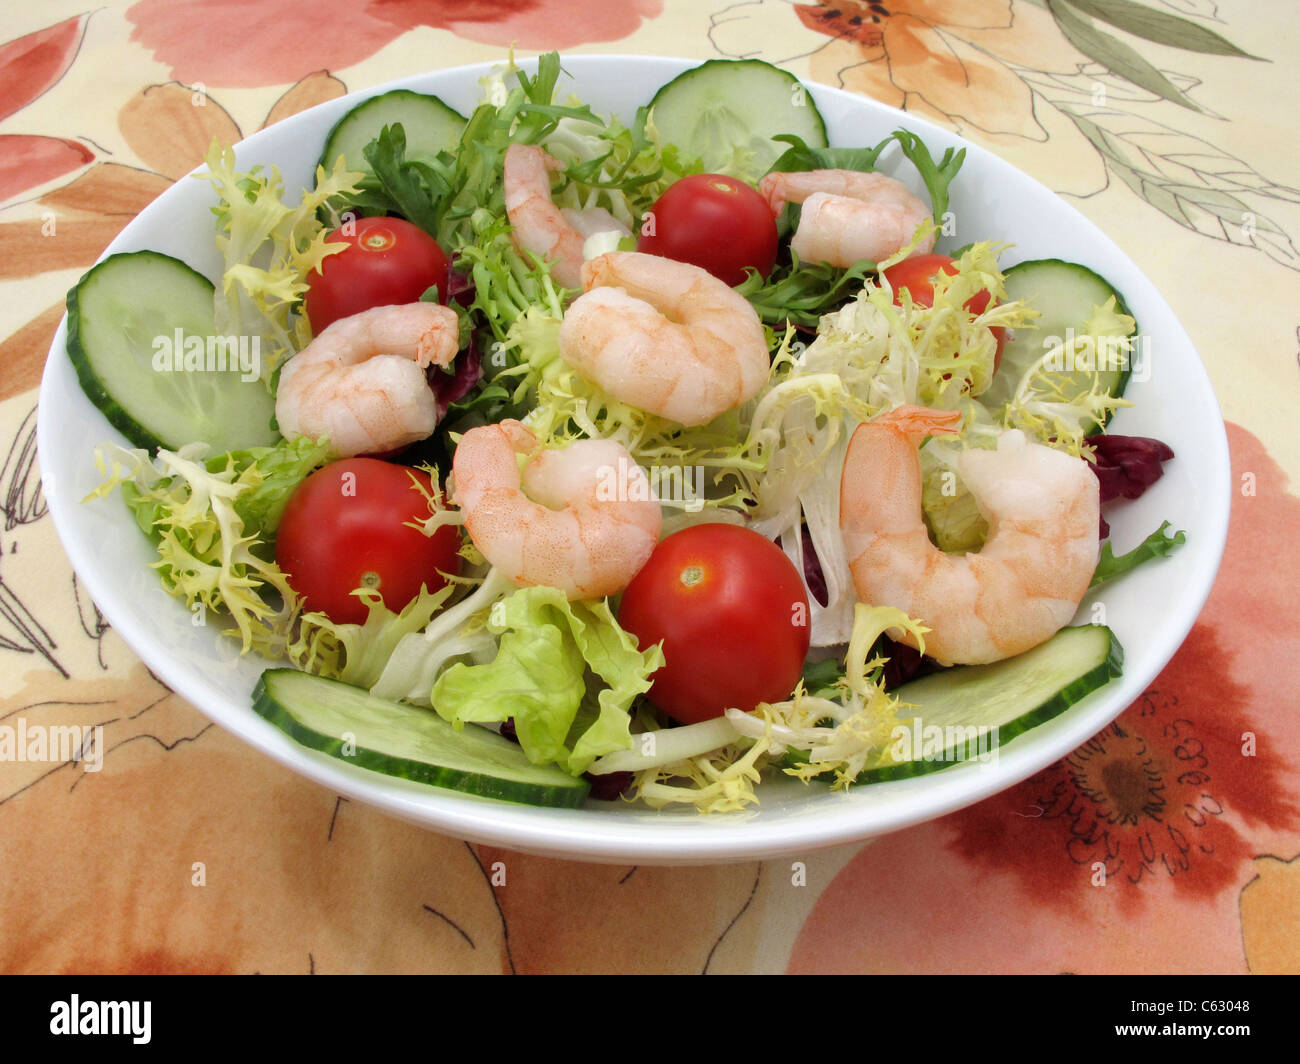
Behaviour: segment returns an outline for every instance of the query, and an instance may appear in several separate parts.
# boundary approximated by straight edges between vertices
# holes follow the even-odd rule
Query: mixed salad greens
[[[990,665],[940,668],[886,634],[924,636],[923,618],[857,601],[839,526],[840,474],[854,427],[906,404],[961,412],[962,433],[922,448],[924,514],[935,544],[951,552],[978,550],[989,530],[977,501],[951,473],[957,448],[992,447],[1005,428],[1097,464],[1103,497],[1137,497],[1172,455],[1163,444],[1105,435],[1106,420],[1120,406],[1137,328],[1119,293],[1085,266],[1049,260],[1001,268],[1005,246],[982,240],[916,270],[918,244],[940,230],[965,153],[949,150],[936,160],[918,136],[900,129],[872,147],[831,147],[812,99],[791,108],[791,76],[758,61],[707,63],[670,82],[626,124],[562,92],[560,57],[550,53],[532,74],[512,64],[483,81],[483,102],[466,118],[435,97],[400,90],[362,102],[331,131],[312,187],[296,198],[274,170],[238,171],[234,149],[214,144],[200,178],[211,183],[224,270],[215,287],[180,263],[150,252],[114,256],[93,268],[69,297],[69,350],[87,393],[136,447],[102,446],[100,498],[117,489],[157,551],[156,572],[168,593],[223,620],[244,651],[275,661],[254,692],[255,708],[303,742],[376,770],[509,800],[576,806],[591,794],[726,813],[753,804],[764,772],[844,786],[944,768],[952,750],[901,752],[895,737],[913,720],[1002,729],[1003,740],[1061,711],[1120,672],[1122,651],[1104,626],[1068,628],[1027,654]],[[756,309],[770,347],[771,371],[757,397],[703,425],[688,428],[607,395],[563,360],[558,331],[575,292],[556,282],[552,262],[517,248],[505,204],[502,169],[510,145],[540,145],[558,164],[551,195],[558,206],[607,223],[587,241],[586,256],[642,245],[658,205],[677,182],[707,172],[754,186],[766,173],[834,169],[872,172],[884,159],[910,163],[928,194],[933,216],[897,254],[844,267],[802,262],[788,248],[800,207],[784,207],[774,263],[748,269],[736,289]],[[482,558],[442,489],[462,434],[510,418],[522,419],[548,449],[586,438],[616,440],[645,468],[703,471],[698,490],[664,494],[664,535],[711,524],[744,527],[778,544],[808,608],[794,676],[758,705],[724,705],[691,724],[671,719],[654,701],[666,647],[630,632],[619,596],[572,601],[552,586],[517,587]],[[349,499],[301,518],[306,484],[337,466],[328,439],[283,438],[271,421],[280,369],[313,338],[308,293],[352,247],[336,236],[359,218],[401,218],[435,241],[449,263],[417,297],[450,305],[459,317],[460,350],[450,367],[428,371],[440,418],[430,438],[386,460],[419,504],[394,519],[390,566],[414,569],[409,536],[444,544],[406,598],[388,602],[391,582],[342,590],[359,607],[352,621],[311,606],[311,576],[282,565],[288,539],[328,540]],[[705,688],[736,663],[761,673],[791,624],[761,617],[757,635],[701,641],[716,660],[695,678]],[[1183,538],[1163,525],[1136,550],[1117,558],[1106,543],[1094,583],[1172,550]],[[254,338],[259,356],[240,374],[211,366],[212,337]],[[700,241],[717,249],[730,241],[701,222]],[[1122,356],[1107,367],[1081,356],[1103,348]],[[160,363],[156,338],[176,335],[170,362]]]

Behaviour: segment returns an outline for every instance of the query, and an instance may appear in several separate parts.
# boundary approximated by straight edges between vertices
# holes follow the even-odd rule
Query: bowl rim
[[[799,855],[872,838],[940,817],[1014,785],[1081,745],[1121,714],[1181,646],[1209,596],[1226,542],[1232,488],[1226,431],[1208,375],[1179,322],[1177,340],[1200,379],[1193,381],[1210,400],[1218,421],[1199,434],[1218,462],[1220,505],[1206,512],[1195,534],[1213,561],[1194,570],[1188,591],[1198,605],[1159,632],[1151,659],[1160,663],[1139,685],[1123,676],[1078,704],[1089,711],[1055,718],[1034,744],[1002,748],[995,772],[967,763],[916,778],[841,791],[843,808],[836,811],[827,800],[813,813],[778,816],[752,828],[761,811],[709,818],[686,812],[637,810],[633,815],[612,815],[605,809],[554,810],[474,798],[369,772],[299,745],[183,667],[109,584],[106,573],[82,542],[75,515],[80,503],[65,491],[58,469],[42,470],[46,496],[57,533],[80,580],[109,623],[155,675],[212,720],[275,761],[327,788],[434,831],[473,842],[560,858],[617,863],[708,864]],[[958,142],[979,165],[1005,169],[1049,195],[1092,239],[1131,266],[1133,274],[1177,323],[1158,289],[1097,225],[1043,184],[991,152],[926,119],[839,88],[802,81],[818,105],[862,107],[893,126],[913,129],[930,144]],[[405,76],[349,93],[254,133],[234,146],[238,157],[274,143],[306,115],[342,114],[363,100],[400,87],[432,92],[427,82],[473,80],[504,67],[502,59]],[[657,71],[666,79],[706,60],[620,54],[562,55],[563,68],[584,88],[584,101],[603,114],[592,97],[601,68],[642,67],[644,80]],[[51,454],[58,409],[54,404],[58,386],[67,384],[66,313],[53,340],[41,383],[37,423],[38,454]],[[96,261],[133,247],[141,218],[165,207],[187,181],[180,179],[127,225]],[[891,788],[915,801],[876,802],[876,788]],[[514,60],[523,69],[535,68],[537,56]],[[117,434],[105,421],[106,439]]]

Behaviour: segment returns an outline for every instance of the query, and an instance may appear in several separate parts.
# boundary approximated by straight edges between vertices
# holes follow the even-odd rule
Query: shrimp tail
[[[902,406],[883,413],[872,419],[871,424],[892,429],[903,434],[914,445],[928,436],[955,434],[959,432],[962,415],[959,410],[942,410],[916,406]]]

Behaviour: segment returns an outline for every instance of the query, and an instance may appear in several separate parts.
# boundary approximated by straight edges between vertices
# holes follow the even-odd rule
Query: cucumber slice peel
[[[530,763],[519,746],[482,727],[453,728],[433,711],[371,695],[363,689],[293,669],[281,668],[264,671],[253,690],[253,710],[303,745],[372,771],[473,795],[527,804],[571,808],[583,804],[590,784],[551,765],[541,766]]]
[[[1085,266],[1058,259],[1042,259],[1022,262],[1005,270],[1007,300],[1023,300],[1041,314],[1033,326],[1020,329],[1005,344],[1000,368],[990,385],[978,398],[994,411],[1011,400],[1023,376],[1045,353],[1044,342],[1050,336],[1065,338],[1069,329],[1082,336],[1093,310],[1113,297],[1118,313],[1132,316],[1122,294],[1104,278]],[[1116,398],[1121,398],[1132,374],[1132,361],[1130,357],[1121,365],[1099,369],[1096,374],[1106,392]],[[1083,394],[1092,388],[1095,372],[1085,369],[1072,372],[1064,370],[1052,375],[1062,383],[1064,395]]]
[[[467,122],[465,117],[446,104],[437,96],[399,89],[363,101],[342,117],[327,136],[320,163],[328,173],[338,157],[343,155],[347,169],[374,176],[364,154],[364,147],[379,135],[384,126],[402,125],[406,140],[406,158],[412,162],[433,163],[441,151],[454,152]]]
[[[114,254],[90,269],[68,294],[67,350],[84,392],[109,421],[137,447],[176,449],[191,442],[206,442],[217,452],[275,443],[274,401],[260,377],[260,337],[215,337],[213,283],[180,260],[155,251]]]
[[[902,721],[898,741],[887,750],[882,761],[860,773],[857,782],[867,783],[914,777],[947,768],[953,764],[995,750],[1025,732],[1057,716],[1122,673],[1123,649],[1112,631],[1103,625],[1066,627],[1044,643],[1017,656],[987,665],[953,667],[909,682],[893,692],[900,701],[911,706],[912,721]],[[897,753],[911,753],[906,759],[893,759]]]
[[[770,139],[779,134],[795,134],[811,147],[828,147],[825,122],[802,83],[790,73],[758,59],[732,60],[710,60],[675,77],[659,89],[650,104],[650,119],[662,143],[678,147],[685,160],[700,159],[705,172],[728,174],[755,183],[789,146]]]

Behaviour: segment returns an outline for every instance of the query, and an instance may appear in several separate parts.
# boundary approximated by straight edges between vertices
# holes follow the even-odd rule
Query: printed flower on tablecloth
[[[1010,0],[957,0],[892,0],[888,7],[881,3],[794,4],[795,13],[806,27],[835,38],[834,44],[818,53],[813,76],[837,75],[843,86],[959,127],[970,125],[990,133],[1008,133],[1040,140],[1046,137],[1034,113],[1032,94],[1027,85],[993,52],[976,46],[966,37],[974,30],[1000,29],[1031,35],[1034,30],[1023,22],[1013,26]]]
[[[141,0],[126,12],[135,27],[131,38],[142,43],[181,80],[223,86],[259,86],[287,82],[318,66],[343,68],[365,60],[406,32],[424,27],[448,30],[461,37],[482,43],[538,50],[564,49],[583,44],[619,40],[635,32],[642,21],[660,15],[663,0],[624,0],[618,4],[582,0],[333,0],[307,5],[289,0],[261,0],[255,3],[202,0]]]
[[[174,83],[146,86],[121,108],[117,122],[126,142],[145,167],[99,160],[69,183],[39,196],[43,217],[0,222],[0,280],[91,263],[125,224],[172,183],[201,163],[212,139],[233,144],[244,136],[229,113],[208,94]],[[319,70],[285,92],[269,114],[263,126],[345,93],[343,82]]]
[[[107,160],[89,146],[57,137],[0,135],[0,199],[14,199],[67,173],[79,171],[70,182],[43,193],[35,201],[40,217],[31,217],[31,204],[19,201],[0,211],[0,281],[56,270],[90,266],[122,228],[165,189],[201,162],[212,138],[231,144],[244,135],[231,116],[210,96],[177,83],[147,86],[128,101],[118,113],[119,129],[143,167]],[[0,116],[15,113],[55,85],[74,60],[87,16],[80,16],[0,45]],[[64,310],[61,302],[50,307],[0,343],[0,365],[6,366],[0,398],[22,393],[38,384],[45,357]],[[263,126],[347,92],[344,84],[324,71],[315,71],[287,90],[271,109]]]
[[[1106,186],[1106,173],[1095,152],[1070,122],[1022,80],[1019,64],[1030,57],[1042,69],[1068,74],[1077,68],[1078,53],[1059,38],[1047,13],[1037,8],[1013,11],[1011,0],[896,0],[892,3],[801,3],[794,0],[764,0],[734,5],[715,15],[712,39],[724,54],[746,54],[756,38],[781,43],[763,57],[779,63],[807,57],[813,79],[867,95],[884,103],[915,113],[994,146],[1000,154],[1061,190],[1086,196]]]
[[[1209,55],[1222,62],[1256,59],[1204,24],[1204,12],[1160,10],[1133,0],[885,0],[873,3],[855,0],[742,0],[715,13],[710,38],[723,55],[753,56],[755,41],[769,42],[759,55],[779,64],[807,57],[813,76],[935,120],[984,143],[1063,193],[1090,196],[1117,178],[1174,223],[1215,239],[1256,248],[1289,268],[1300,269],[1300,256],[1287,230],[1267,213],[1279,201],[1300,202],[1300,190],[1264,178],[1246,162],[1162,120],[1174,109],[1205,110],[1192,96],[1197,79],[1159,67],[1109,29],[1168,48]]]
[[[83,34],[86,16],[81,15],[0,45],[0,120],[6,119],[43,94],[60,79],[77,54]],[[48,136],[0,134],[0,201],[4,201],[83,166],[94,159],[95,154],[87,145],[65,138]]]
[[[1054,874],[1056,888],[1042,890],[1042,903],[1067,907],[1082,870],[1100,882],[1118,877],[1140,886],[1149,877],[1169,879],[1175,896],[1206,899],[1239,882],[1240,868],[1256,854],[1250,828],[1300,826],[1300,806],[1287,784],[1287,767],[1274,756],[1260,756],[1261,728],[1246,711],[1251,690],[1235,681],[1220,629],[1200,623],[1156,685],[1146,691],[1118,720],[1060,761],[1016,787],[953,818],[960,832],[951,849],[976,864],[1007,864],[1006,854],[1035,868],[1035,881],[1044,887]],[[987,845],[992,820],[1002,826],[1008,846],[995,858]],[[1121,887],[1118,897],[1129,904],[1141,896]],[[1004,827],[1017,812],[1027,823]],[[1269,730],[1261,740],[1269,743],[1277,737]]]

